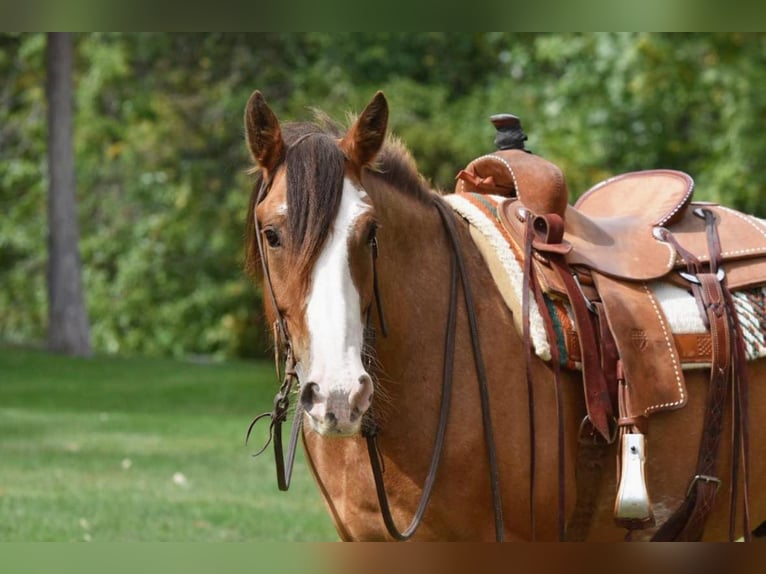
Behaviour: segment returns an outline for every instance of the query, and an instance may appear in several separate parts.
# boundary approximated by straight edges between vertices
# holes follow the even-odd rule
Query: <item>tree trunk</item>
[[[70,33],[49,33],[47,39],[48,155],[49,177],[48,210],[48,300],[49,304],[48,345],[50,350],[78,356],[90,356],[90,328],[84,301],[81,278],[81,263],[78,245],[78,229],[76,204],[72,117],[73,113],[72,78],[73,56],[73,41]]]

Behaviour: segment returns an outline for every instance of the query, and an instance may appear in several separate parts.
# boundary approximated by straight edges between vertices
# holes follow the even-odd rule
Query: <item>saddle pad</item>
[[[507,198],[500,196],[471,193],[455,193],[444,197],[456,213],[469,223],[470,232],[514,318],[517,330],[521,335],[521,298],[523,278],[521,249],[512,241],[498,218],[498,205]],[[708,363],[699,360],[699,356],[707,355],[708,336],[693,296],[684,289],[666,282],[655,281],[648,284],[657,299],[680,349],[684,369],[709,367]],[[745,340],[748,361],[766,357],[766,285],[737,291],[733,295],[736,309]],[[579,368],[579,346],[570,305],[565,300],[545,294],[545,300],[554,323],[558,347],[562,365],[569,368]],[[545,361],[551,360],[550,346],[539,310],[532,296],[530,311],[530,330],[533,346],[538,357]]]
[[[519,335],[523,332],[521,304],[521,297],[523,281],[523,270],[519,263],[522,259],[521,253],[498,219],[497,204],[506,198],[501,196],[472,193],[454,193],[443,197],[456,213],[468,222],[471,235],[486,263],[495,282],[512,314]],[[532,343],[536,354],[545,361],[551,361],[551,352],[542,317],[534,297],[531,297],[529,318]]]

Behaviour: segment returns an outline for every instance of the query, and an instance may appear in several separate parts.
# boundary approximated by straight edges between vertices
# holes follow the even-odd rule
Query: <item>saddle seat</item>
[[[620,175],[599,184],[582,196],[573,207],[568,207],[565,214],[565,240],[573,246],[568,259],[570,265],[580,265],[618,278],[634,280],[650,280],[666,275],[675,264],[675,251],[669,244],[656,239],[653,234],[654,227],[670,225],[682,217],[691,199],[694,185],[691,177],[683,172],[668,170],[651,170]]]
[[[590,285],[589,272],[595,271],[618,280],[649,281],[665,278],[685,287],[683,281],[670,272],[687,264],[673,246],[662,238],[658,228],[671,229],[681,245],[704,263],[709,260],[704,220],[694,215],[694,208],[703,206],[715,212],[731,289],[745,287],[766,279],[766,258],[754,264],[753,259],[766,256],[766,228],[761,221],[733,210],[710,203],[692,202],[694,180],[682,171],[659,169],[625,173],[601,182],[582,195],[574,205],[569,205],[566,181],[559,168],[547,160],[523,150],[501,150],[474,160],[459,174],[456,193],[474,192],[503,196],[509,198],[499,209],[499,216],[513,237],[523,238],[525,210],[537,215],[555,213],[564,219],[564,242],[572,246],[566,257],[568,264],[584,275],[583,282]],[[554,273],[549,272],[537,257],[537,263],[546,291],[567,293]]]

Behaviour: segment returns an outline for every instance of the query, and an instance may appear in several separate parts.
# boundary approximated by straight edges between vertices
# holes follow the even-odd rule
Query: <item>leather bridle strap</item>
[[[365,434],[382,517],[389,533],[395,540],[403,541],[412,537],[421,523],[430,498],[437,473],[445,438],[450,406],[453,382],[455,337],[456,331],[458,278],[462,284],[480,393],[485,440],[487,448],[495,524],[496,541],[504,541],[504,526],[498,464],[490,413],[488,382],[479,337],[475,306],[464,259],[460,246],[452,212],[440,199],[435,199],[434,204],[438,210],[452,246],[450,291],[450,302],[445,340],[442,393],[438,426],[429,469],[419,503],[412,521],[404,531],[399,531],[393,520],[385,488],[381,458],[377,445],[377,429],[370,426]]]
[[[263,244],[260,222],[256,216],[254,208],[253,218],[254,232],[266,288],[273,311],[276,317],[274,324],[274,356],[277,378],[280,378],[281,353],[285,353],[285,371],[283,381],[274,399],[272,411],[258,416],[249,425],[246,436],[247,442],[255,424],[265,418],[270,418],[269,436],[263,447],[252,456],[260,456],[273,440],[274,453],[278,487],[280,491],[287,491],[290,485],[298,441],[302,428],[303,414],[301,404],[296,405],[288,447],[287,457],[285,460],[282,437],[282,424],[286,421],[289,409],[289,396],[294,386],[299,383],[295,367],[295,360],[285,320],[277,302]],[[286,152],[277,164],[270,171],[268,177],[262,177],[255,201],[256,208],[266,197],[272,187],[274,174],[286,158]],[[292,143],[289,148],[293,148],[314,134],[309,133],[302,136]]]
[[[269,297],[270,302],[276,316],[275,322],[279,339],[275,342],[277,353],[283,345],[289,345],[289,338],[285,322],[282,314],[278,306],[271,278],[261,235],[260,221],[254,216],[254,228],[259,257]],[[273,181],[273,175],[267,179],[263,178],[256,198],[255,205],[259,205],[265,198],[271,188]]]
[[[264,418],[270,418],[269,437],[265,445],[252,456],[259,456],[273,440],[277,483],[280,491],[287,491],[290,486],[298,442],[302,427],[302,408],[299,403],[296,407],[288,447],[287,457],[285,459],[282,437],[282,424],[286,421],[289,410],[289,396],[298,380],[295,368],[295,361],[287,330],[286,324],[277,304],[261,235],[260,221],[254,216],[254,231],[266,287],[276,318],[274,325],[275,345],[275,364],[278,378],[280,374],[280,359],[283,351],[285,355],[285,370],[282,384],[274,399],[272,411],[258,416],[251,422],[246,435],[247,442],[255,424]],[[262,179],[255,203],[256,207],[265,198],[272,184],[272,178]]]
[[[261,235],[260,222],[253,212],[254,224],[254,229],[259,255],[270,302],[276,317],[276,327],[279,338],[275,343],[277,370],[279,370],[279,352],[283,346],[290,352],[290,341],[286,323],[277,303],[276,297],[271,278]],[[272,186],[274,175],[285,160],[286,152],[281,159],[269,172],[269,177],[262,177],[255,203],[255,208],[266,198]],[[298,138],[290,145],[289,149],[295,148],[299,144],[315,134],[309,133]]]
[[[402,532],[397,528],[392,515],[385,487],[381,457],[377,444],[378,430],[371,417],[367,420],[371,422],[362,429],[367,443],[369,457],[381,514],[388,533],[397,541],[407,541],[414,535],[421,523],[431,496],[441,458],[450,408],[452,391],[455,343],[458,277],[456,256],[453,251],[451,261],[450,301],[445,338],[445,354],[443,370],[443,381],[437,429],[429,468],[415,513],[409,525]]]
[[[488,459],[490,484],[492,495],[495,524],[496,540],[501,543],[504,539],[504,526],[502,500],[500,489],[499,467],[491,417],[488,379],[482,353],[475,305],[466,267],[455,226],[454,213],[444,203],[437,199],[435,204],[448,231],[458,266],[463,289],[465,306],[470,329],[472,348],[480,394],[483,426]]]
[[[377,237],[374,237],[372,241],[373,281],[373,290],[381,333],[384,337],[388,337],[388,329],[382,304],[382,300],[379,287],[379,279],[377,263],[379,249],[378,244]],[[369,313],[368,315],[368,325],[369,323]]]

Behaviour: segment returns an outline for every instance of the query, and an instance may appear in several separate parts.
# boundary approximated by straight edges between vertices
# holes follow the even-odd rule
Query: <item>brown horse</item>
[[[246,137],[258,175],[248,218],[248,265],[263,276],[257,243],[260,239],[273,299],[264,296],[269,320],[283,322],[283,334],[289,341],[300,386],[299,399],[308,429],[303,434],[306,457],[340,537],[344,540],[391,540],[383,521],[365,439],[359,432],[373,419],[394,524],[403,529],[415,513],[428,476],[441,409],[451,293],[453,252],[445,225],[443,194],[429,189],[403,144],[386,137],[388,106],[379,92],[346,132],[323,119],[316,124],[281,124],[258,91],[248,101],[245,116]],[[531,442],[523,340],[464,222],[455,218],[456,236],[475,304],[479,341],[484,351],[488,393],[481,395],[465,299],[458,297],[453,358],[454,384],[443,449],[433,490],[415,540],[495,540],[494,500],[502,500],[503,536],[506,540],[556,540],[558,495],[556,401],[550,365],[534,356],[536,438]],[[658,526],[681,504],[694,471],[709,375],[702,371],[687,372],[688,404],[680,411],[654,414],[649,435],[646,473]],[[579,373],[564,371],[561,400],[565,428],[564,477],[567,516],[575,509],[577,429],[586,412]],[[615,464],[607,463],[597,486],[588,540],[621,540],[626,532],[614,524]],[[755,445],[766,433],[766,361],[750,362],[752,438]],[[728,497],[721,493],[707,523],[705,538],[726,539],[728,524]],[[499,492],[493,493],[482,402],[486,397],[496,451]],[[766,457],[753,456],[750,464],[751,493],[766,489]],[[766,497],[753,496],[749,506],[755,525],[766,517]],[[729,468],[731,448],[724,436],[718,467]],[[534,500],[530,505],[530,451],[535,449]],[[387,324],[387,336],[382,336],[378,298]],[[634,538],[649,538],[657,527],[637,532]],[[368,321],[378,335],[371,341]],[[537,517],[532,533],[531,508]],[[721,491],[727,490],[725,471]]]

